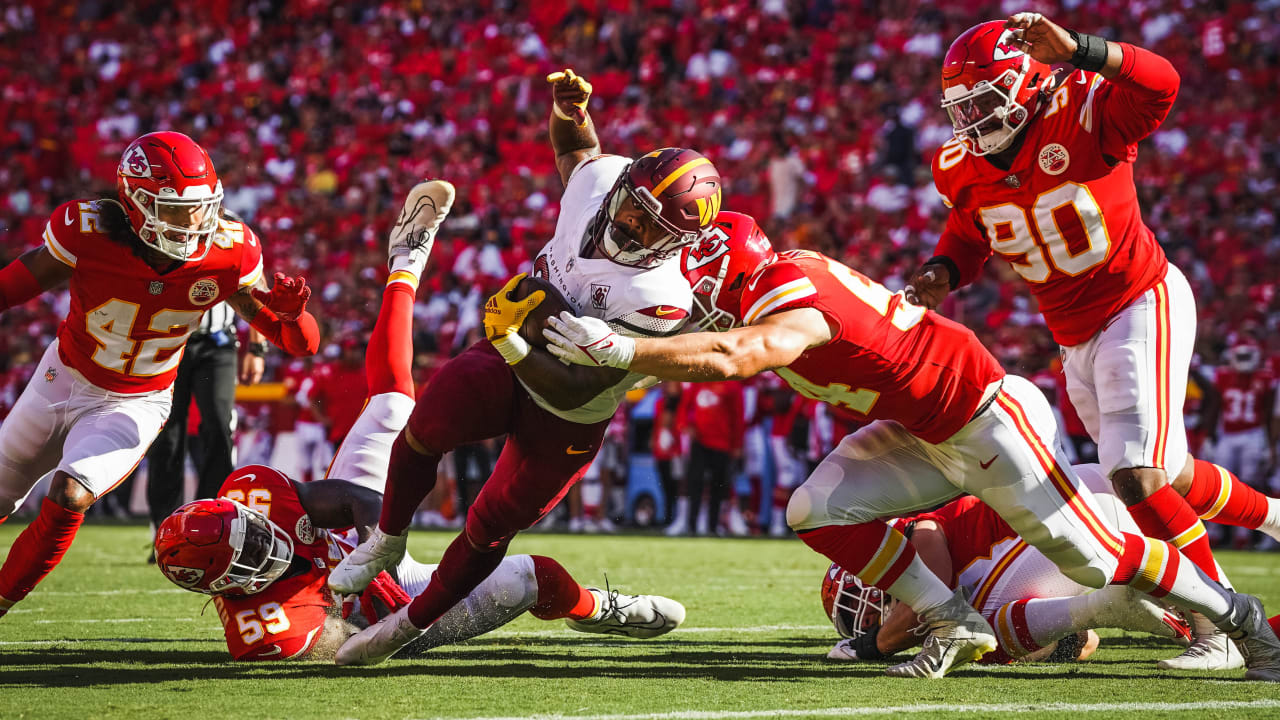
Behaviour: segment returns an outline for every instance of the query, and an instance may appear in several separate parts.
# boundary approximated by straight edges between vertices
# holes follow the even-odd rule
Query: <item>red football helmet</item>
[[[1228,365],[1238,372],[1243,373],[1250,373],[1256,371],[1262,364],[1262,349],[1258,342],[1251,337],[1245,336],[1238,336],[1227,350],[1224,357]]]
[[[118,169],[117,186],[118,196],[133,229],[141,240],[167,257],[184,261],[199,261],[210,251],[212,234],[217,230],[223,189],[208,153],[188,136],[178,132],[163,131],[145,134],[133,141],[123,153]]]
[[[700,330],[726,331],[740,325],[742,315],[741,298],[746,281],[759,270],[777,259],[777,255],[768,239],[751,216],[725,210],[720,213],[710,232],[699,242],[687,247],[682,255],[681,269],[693,290],[693,323]]]
[[[840,636],[846,638],[857,638],[881,624],[888,613],[893,602],[892,598],[876,587],[866,585],[854,574],[833,563],[824,577],[822,588],[822,598],[824,609]]]
[[[989,21],[968,29],[953,42],[944,58],[941,76],[943,95],[942,108],[948,112],[956,138],[971,152],[978,156],[999,152],[1008,147],[1039,107],[1041,94],[1052,86],[1053,74],[1049,66],[1032,58],[1010,42],[1018,31],[1006,29],[1004,21]]]
[[[614,261],[624,265],[645,267],[656,265],[673,256],[683,247],[693,244],[707,232],[716,218],[721,205],[721,178],[710,160],[692,149],[664,148],[649,153],[631,163],[621,174],[603,201],[595,223],[595,238],[602,252]],[[643,211],[648,220],[666,233],[661,239],[646,246],[640,240],[623,234],[612,221],[628,199]]]
[[[162,522],[157,532],[154,544],[157,565],[172,582],[186,589],[212,595],[250,595],[261,591],[281,576],[290,565],[293,555],[292,539],[285,532],[261,513],[233,500],[220,498],[197,500],[182,506]]]

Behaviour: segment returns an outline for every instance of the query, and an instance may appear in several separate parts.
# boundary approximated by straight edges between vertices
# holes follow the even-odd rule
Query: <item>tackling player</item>
[[[1083,659],[1097,647],[1097,635],[1086,631],[1107,627],[1148,633],[1162,637],[1191,639],[1185,620],[1127,586],[1108,586],[1094,592],[1065,576],[1037,549],[1029,546],[993,511],[973,496],[964,496],[935,511],[907,517],[895,522],[928,566],[951,586],[964,588],[972,606],[991,622],[999,642],[998,650],[983,657],[981,663],[1004,663],[1012,660]],[[865,586],[854,576],[833,565],[822,582],[824,607],[843,638],[827,655],[834,660],[878,660],[919,644],[916,614],[875,587]],[[1093,491],[1099,508],[1116,528],[1136,534],[1138,530],[1097,465],[1073,466],[1084,485]],[[1222,665],[1203,669],[1239,668],[1244,661],[1233,647]],[[1060,648],[1054,647],[1065,638],[1067,642]]]
[[[267,292],[259,238],[243,223],[220,211],[224,191],[207,152],[186,135],[168,131],[145,134],[126,147],[118,168],[117,198],[68,202],[56,208],[46,226],[43,246],[29,251],[0,271],[0,311],[66,285],[70,292],[70,310],[13,410],[0,429],[0,522],[21,505],[41,476],[53,470],[52,482],[36,519],[15,540],[0,571],[0,616],[24,597],[57,565],[71,543],[88,508],[130,474],[169,416],[173,382],[187,340],[207,309],[223,301],[273,343],[294,356],[314,354],[320,341],[316,320],[304,309],[311,292],[302,278],[291,279],[276,273],[274,287]]]
[[[1212,464],[1189,459],[1182,409],[1195,336],[1196,304],[1183,274],[1169,262],[1150,229],[1142,221],[1133,178],[1138,142],[1153,132],[1168,115],[1181,79],[1167,60],[1142,48],[1064,29],[1037,13],[1025,12],[972,27],[955,39],[942,63],[943,106],[953,122],[955,138],[941,147],[933,160],[934,183],[951,211],[935,254],[910,281],[906,298],[932,309],[953,289],[973,282],[992,253],[1002,256],[1028,284],[1062,352],[1069,398],[1098,448],[1099,460],[1143,533],[1175,544],[1212,579],[1219,579],[1207,537],[1195,510],[1168,483],[1183,474],[1185,483],[1217,482]],[[1184,659],[1193,668],[1202,652],[1225,651],[1226,641],[1203,619],[1197,621],[1197,640]],[[1248,515],[1224,506],[1214,520],[1229,524],[1247,524]],[[1075,67],[1057,83],[1050,64],[1069,63]]]
[[[381,571],[395,565],[403,553],[413,512],[434,485],[440,456],[459,445],[507,434],[507,439],[493,472],[467,513],[464,530],[445,551],[431,584],[406,607],[352,638],[337,654],[338,664],[376,664],[416,637],[470,592],[499,565],[514,534],[533,525],[559,502],[595,456],[610,420],[624,396],[644,376],[610,368],[571,368],[517,334],[525,316],[545,297],[541,289],[518,301],[509,297],[522,275],[489,299],[484,311],[487,337],[442,367],[424,388],[404,432],[395,440],[378,529],[330,574],[330,586],[338,593],[360,592]],[[550,138],[564,187],[555,235],[535,258],[533,274],[551,284],[577,312],[588,314],[631,336],[660,336],[678,331],[689,315],[690,291],[679,270],[677,253],[709,230],[720,207],[721,181],[710,160],[691,150],[667,148],[633,159],[603,154],[586,107],[592,86],[568,69],[547,77],[553,88]]]
[[[552,317],[548,349],[569,362],[629,369],[667,379],[694,381],[741,378],[772,369],[802,395],[834,405],[871,424],[843,439],[794,494],[787,508],[787,522],[810,547],[910,606],[927,621],[930,634],[915,659],[887,669],[892,676],[937,677],[996,648],[990,625],[924,565],[901,533],[878,519],[940,504],[966,491],[980,498],[1073,580],[1090,588],[1125,583],[1182,608],[1202,612],[1240,640],[1250,657],[1247,678],[1280,681],[1280,646],[1256,598],[1231,592],[1206,577],[1169,543],[1114,529],[1061,453],[1055,420],[1043,394],[1027,380],[1006,374],[970,330],[921,307],[830,258],[804,250],[775,255],[759,231],[708,241],[697,249],[697,256],[718,258],[689,271],[690,283],[702,288],[730,324],[747,324],[723,333],[692,333],[665,339],[622,338],[595,318]]]
[[[225,480],[216,499],[199,500],[181,507],[160,525],[155,543],[158,566],[170,580],[184,588],[213,595],[231,655],[237,660],[330,659],[346,639],[361,628],[403,605],[426,587],[434,568],[405,557],[393,571],[396,579],[382,572],[359,597],[342,604],[342,617],[327,584],[329,571],[355,547],[351,535],[334,529],[353,528],[363,538],[378,520],[390,447],[413,410],[412,313],[417,286],[438,229],[451,208],[455,190],[449,183],[433,179],[412,189],[389,241],[391,273],[384,288],[382,305],[364,358],[368,395],[364,408],[342,443],[325,480],[298,483],[276,469],[260,465],[240,468]],[[440,619],[408,650],[419,651],[470,638],[501,626],[526,610],[544,620],[563,618],[574,630],[653,638],[674,629],[683,619],[684,607],[666,598],[624,595],[582,587],[552,558],[521,555],[505,558],[492,575]]]

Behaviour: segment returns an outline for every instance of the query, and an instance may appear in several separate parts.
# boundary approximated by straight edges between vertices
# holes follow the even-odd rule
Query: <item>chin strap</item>
[[[20,259],[14,261],[0,271],[0,312],[24,303],[40,295],[43,291],[37,280],[26,265]]]
[[[252,327],[260,332],[273,344],[295,357],[313,356],[319,348],[320,335],[318,325],[314,317],[308,312],[304,310],[296,320],[288,321],[281,320],[273,311],[266,307],[262,307],[250,323]]]

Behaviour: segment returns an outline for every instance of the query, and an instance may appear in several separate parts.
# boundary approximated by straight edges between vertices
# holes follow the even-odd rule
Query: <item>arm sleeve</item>
[[[948,220],[937,245],[935,256],[949,259],[959,272],[959,279],[953,286],[958,287],[970,284],[978,278],[985,263],[992,253],[990,245],[975,223],[961,210],[953,208],[949,213]]]
[[[1136,156],[1135,144],[1155,131],[1167,116],[1177,95],[1181,78],[1168,60],[1150,51],[1125,43],[1118,43],[1124,52],[1120,71],[1116,77],[1099,83],[1094,100],[1099,118],[1099,139],[1104,153],[1131,162]]]
[[[306,310],[294,321],[282,321],[268,308],[262,307],[249,325],[264,335],[268,341],[295,357],[303,357],[313,355],[318,351],[320,338],[319,328],[315,318]]]
[[[37,280],[20,258],[12,262],[0,271],[0,313],[16,305],[22,304],[34,298],[43,292]]]

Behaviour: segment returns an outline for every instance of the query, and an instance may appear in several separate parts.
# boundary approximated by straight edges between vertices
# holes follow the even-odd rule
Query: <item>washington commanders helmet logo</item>
[[[200,306],[209,304],[219,295],[219,287],[216,281],[212,278],[203,278],[198,280],[190,287],[189,294],[189,300],[194,304]]]

